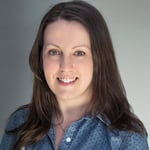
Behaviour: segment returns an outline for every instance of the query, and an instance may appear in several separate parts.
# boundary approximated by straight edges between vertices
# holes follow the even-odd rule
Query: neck
[[[60,111],[61,109],[62,116],[58,116],[57,119],[56,121],[55,119],[56,124],[61,124],[63,128],[67,128],[71,123],[76,121],[80,119],[84,116],[85,116],[88,105],[88,104],[81,105],[71,106],[70,104],[68,108],[66,105],[62,104],[60,106]]]
[[[67,98],[63,99],[59,97],[57,97],[57,99],[61,113],[61,116],[57,116],[56,124],[59,123],[67,124],[64,126],[67,126],[73,122],[78,120],[80,119],[88,113],[87,111],[89,106],[90,106],[91,98],[91,94],[88,93],[88,95],[83,95],[78,97],[72,98],[74,99],[70,98],[72,99]]]
[[[69,120],[72,121],[70,120],[74,121],[78,120],[84,116],[86,112],[87,106],[88,105],[81,105],[83,106],[79,106],[65,107],[61,106],[61,111],[65,122],[65,120]]]

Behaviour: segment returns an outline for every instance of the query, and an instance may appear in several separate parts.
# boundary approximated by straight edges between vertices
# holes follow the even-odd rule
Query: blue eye
[[[49,49],[48,54],[53,56],[56,55],[60,55],[62,53],[60,51],[56,50],[50,50]]]
[[[80,50],[77,51],[73,54],[76,56],[84,56],[85,54],[85,52]]]

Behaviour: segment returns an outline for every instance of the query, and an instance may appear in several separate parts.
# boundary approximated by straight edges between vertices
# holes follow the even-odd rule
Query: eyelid
[[[50,49],[49,51],[48,49],[48,54],[53,56],[54,55],[61,55],[61,51],[56,49]]]
[[[78,50],[74,52],[74,55],[77,56],[84,56],[86,53],[82,50]]]

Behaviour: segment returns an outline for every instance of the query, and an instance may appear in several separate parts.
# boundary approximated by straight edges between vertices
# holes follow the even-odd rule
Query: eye
[[[85,54],[85,52],[81,50],[79,50],[75,52],[74,55],[77,56],[84,56]]]
[[[62,53],[58,50],[50,50],[49,49],[48,54],[52,56],[59,55]]]

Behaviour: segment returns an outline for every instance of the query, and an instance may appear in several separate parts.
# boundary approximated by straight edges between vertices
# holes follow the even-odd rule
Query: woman
[[[5,150],[12,149],[17,150],[21,149],[31,150],[35,149],[50,150],[68,150],[66,149],[75,150],[77,149],[82,150],[107,150],[111,149],[116,150],[131,150],[135,149],[140,150],[148,150],[147,138],[146,131],[142,123],[131,111],[118,70],[115,57],[112,43],[107,26],[103,18],[96,8],[85,2],[81,1],[68,2],[60,3],[51,8],[43,18],[41,22],[39,30],[31,51],[29,60],[30,66],[34,76],[33,94],[31,103],[20,108],[11,115],[4,135],[1,144],[1,149]]]

